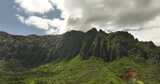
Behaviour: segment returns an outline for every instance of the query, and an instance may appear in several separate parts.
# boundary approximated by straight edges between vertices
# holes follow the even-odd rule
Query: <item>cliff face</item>
[[[99,31],[95,31],[97,30],[93,29],[87,32],[83,41],[82,47],[80,53],[84,58],[89,58],[91,56],[95,56],[100,57],[107,61],[113,61],[113,60],[121,58],[127,56],[136,56],[141,57],[147,59],[160,59],[160,52],[159,48],[155,46],[153,42],[141,42],[136,39],[130,34],[127,32],[120,31],[108,34],[101,30]]]
[[[9,59],[13,59],[17,60],[25,66],[28,67],[32,67],[36,66],[53,61],[67,60],[71,59],[77,55],[80,54],[84,59],[88,59],[92,56],[103,58],[106,62],[112,61],[116,59],[119,59],[126,56],[134,56],[141,57],[145,59],[154,59],[156,63],[157,61],[155,60],[160,60],[160,48],[154,45],[153,42],[141,42],[136,39],[130,34],[128,32],[124,32],[106,33],[102,30],[98,31],[96,29],[92,29],[87,32],[86,33],[78,31],[73,31],[67,32],[62,35],[41,36],[32,35],[28,36],[20,36],[12,35],[2,32],[0,34],[0,59],[8,60]]]

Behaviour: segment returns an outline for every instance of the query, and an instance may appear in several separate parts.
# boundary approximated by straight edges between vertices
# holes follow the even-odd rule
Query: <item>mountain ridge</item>
[[[78,54],[84,58],[84,59],[88,59],[93,56],[99,57],[104,59],[107,62],[122,58],[123,57],[132,55],[137,56],[143,57],[146,59],[151,59],[159,60],[160,58],[160,54],[159,47],[158,47],[152,42],[143,42],[139,41],[132,36],[134,35],[132,35],[127,32],[121,31],[110,33],[106,33],[100,29],[98,32],[96,28],[92,28],[92,29],[86,32],[76,31],[75,30],[69,31],[61,35],[46,35],[42,36],[32,35],[26,36],[12,35],[5,33],[4,32],[0,33],[0,48],[1,46],[0,53],[0,59],[15,59],[20,61],[24,66],[28,67],[32,67],[44,64],[53,61],[61,60],[65,59],[67,60],[71,59],[77,55]]]
[[[75,30],[69,31],[61,35],[43,35],[45,36],[31,35],[27,36],[11,35],[4,32],[0,34],[0,83],[7,84],[129,84],[130,79],[135,79],[126,76],[129,73],[126,73],[129,69],[137,71],[136,82],[141,82],[147,84],[160,84],[159,64],[160,66],[160,47],[158,47],[152,42],[145,42],[139,41],[135,38],[130,33],[122,31],[107,33],[101,30],[98,31],[94,28],[86,32],[76,31]]]

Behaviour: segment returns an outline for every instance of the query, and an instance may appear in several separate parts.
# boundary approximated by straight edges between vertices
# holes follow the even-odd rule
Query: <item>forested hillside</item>
[[[101,30],[98,31],[94,28],[87,32],[75,31],[70,31],[65,33],[61,35],[51,35],[39,36],[35,35],[23,36],[11,35],[4,32],[0,32],[0,82],[4,84],[124,84],[128,84],[126,78],[124,79],[125,75],[121,77],[128,69],[134,69],[135,72],[141,75],[141,77],[136,78],[142,81],[146,84],[160,84],[160,67],[159,69],[160,63],[160,47],[156,46],[153,42],[142,42],[135,38],[127,32],[120,31],[111,33],[106,33]]]

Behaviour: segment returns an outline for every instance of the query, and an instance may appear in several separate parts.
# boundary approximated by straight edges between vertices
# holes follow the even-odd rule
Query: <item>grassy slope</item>
[[[141,63],[137,63],[131,58],[123,58],[119,60],[115,60],[115,61],[111,63],[107,63],[100,59],[96,58],[92,58],[88,60],[82,60],[78,55],[77,57],[69,61],[64,61],[60,63],[56,64],[48,64],[34,69],[30,72],[25,74],[25,83],[28,84],[125,84],[124,81],[121,80],[119,76],[124,72],[126,68],[131,67],[132,67],[138,70],[140,74],[144,77],[145,84],[160,84],[160,77],[157,66],[155,65],[150,65],[146,63],[143,62],[141,65]]]

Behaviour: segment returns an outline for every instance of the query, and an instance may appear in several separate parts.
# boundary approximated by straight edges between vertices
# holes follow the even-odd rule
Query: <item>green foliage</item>
[[[68,61],[65,60],[57,63],[51,63],[40,66],[36,68],[30,69],[32,70],[27,70],[13,60],[12,60],[9,62],[7,62],[1,61],[0,80],[1,83],[6,84],[125,84],[125,81],[121,80],[121,74],[128,68],[133,68],[135,69],[141,74],[145,83],[146,84],[159,84],[160,82],[160,76],[159,71],[160,69],[158,64],[150,64],[146,62],[148,61],[143,60],[143,63],[138,61],[137,58],[129,57],[125,57],[118,60],[114,60],[113,62],[108,63],[103,60],[103,59],[95,57],[91,57],[90,59],[86,60],[85,60],[80,56],[76,56],[76,57]]]
[[[25,74],[23,74],[26,70],[27,69],[23,67],[17,60],[11,59],[9,60],[5,60],[7,61],[1,60],[0,63],[0,83],[5,84],[25,84],[23,82],[24,78],[23,75]]]
[[[73,58],[78,54],[80,54],[83,58],[84,59],[88,59],[92,56],[99,57],[103,59],[108,62],[118,59],[122,58],[124,56],[128,56],[132,55],[145,58],[146,59],[152,59],[151,61],[155,63],[159,63],[160,57],[160,48],[156,47],[152,42],[140,42],[127,32],[122,32],[122,31],[111,33],[108,34],[103,31],[102,30],[98,31],[94,28],[88,31],[89,32],[84,33],[80,31],[73,31],[67,32],[62,35],[44,36],[38,36],[34,35],[26,36],[22,36],[10,35],[6,33],[2,32],[0,34],[0,59],[10,59],[12,58],[17,60],[26,67],[30,68],[34,67],[51,62],[55,62],[63,60],[68,60]]]
[[[96,29],[92,29],[85,33],[78,31],[72,31],[65,33],[61,35],[43,36],[29,35],[31,36],[22,36],[10,35],[1,31],[0,34],[0,83],[5,84],[125,84],[125,81],[121,80],[120,76],[127,68],[131,67],[136,69],[143,75],[145,84],[160,84],[160,72],[159,74],[160,68],[159,69],[160,61],[160,47],[155,46],[152,42],[141,42],[136,39],[130,34],[127,32],[122,32],[122,31],[111,33],[106,33],[102,30],[98,31]]]
[[[32,84],[29,82],[34,82],[34,84],[40,84],[37,82],[44,82],[41,84],[53,84],[51,83],[60,84],[123,84],[123,81],[110,70],[107,65],[103,60],[96,58],[92,58],[88,60],[83,60],[81,57],[77,56],[77,57],[67,62],[68,61],[64,61],[60,63],[56,64],[48,64],[44,66],[42,66],[38,68],[34,69],[30,72],[31,74],[26,76],[27,79],[24,81],[28,84]],[[38,74],[35,74],[36,73]]]
[[[4,83],[2,84],[127,84],[126,81],[121,80],[121,74],[128,68],[133,68],[135,69],[141,74],[145,83],[146,84],[159,84],[160,82],[160,76],[159,72],[160,68],[158,67],[159,65],[154,64],[151,65],[146,62],[142,63],[137,62],[137,59],[136,59],[132,57],[126,57],[119,60],[116,60],[110,63],[107,63],[102,59],[95,57],[91,57],[90,59],[86,60],[82,59],[82,57],[78,56],[77,56],[69,61],[65,61],[65,60],[58,63],[50,63],[30,70],[26,72],[23,72],[23,74],[24,75],[18,76],[22,78],[17,80],[16,79],[5,81],[7,80],[3,80]]]

